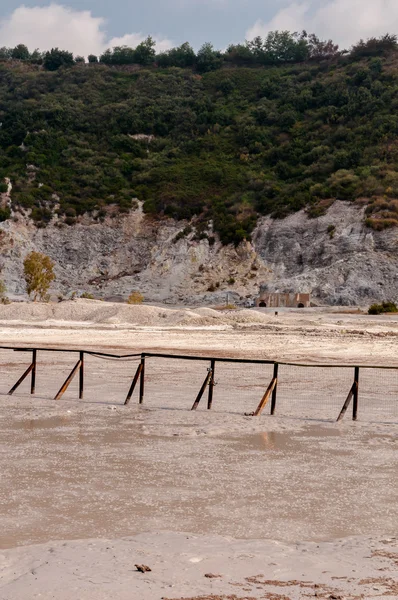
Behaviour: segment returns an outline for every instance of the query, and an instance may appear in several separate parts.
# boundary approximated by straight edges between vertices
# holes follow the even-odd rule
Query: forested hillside
[[[210,218],[224,243],[236,242],[249,237],[259,215],[283,216],[307,206],[310,215],[317,216],[336,198],[368,204],[368,226],[378,229],[398,224],[398,50],[395,36],[361,42],[349,52],[341,52],[330,42],[320,42],[315,36],[272,34],[274,38],[231,47],[223,54],[206,45],[196,54],[187,44],[156,57],[150,39],[135,50],[119,48],[87,62],[66,52],[30,53],[22,45],[12,50],[0,49],[0,164],[1,220],[11,217],[5,177],[12,181],[11,202],[14,210],[28,211],[39,226],[45,226],[56,211],[70,226],[86,211],[98,220],[110,212],[129,211],[134,197],[144,201],[144,210],[151,215],[190,219],[195,216],[198,237],[204,236]]]

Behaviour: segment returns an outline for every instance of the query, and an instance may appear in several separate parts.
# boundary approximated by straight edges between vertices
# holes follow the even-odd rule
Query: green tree
[[[29,60],[30,58],[30,53],[26,45],[22,44],[18,45],[12,49],[11,53],[11,57],[14,59],[25,60]]]
[[[70,52],[61,50],[57,48],[53,48],[45,53],[43,62],[45,69],[51,71],[55,71],[62,67],[70,67],[74,65],[74,61],[73,54]]]
[[[0,50],[0,60],[7,60],[11,58],[12,49],[5,47],[1,47]]]
[[[196,57],[195,53],[193,49],[188,42],[186,42],[178,47],[159,54],[156,58],[157,66],[164,67],[169,67],[173,66],[176,67],[185,68],[193,66],[195,62]]]
[[[304,30],[301,37],[306,40],[308,46],[309,54],[309,58],[316,60],[332,58],[342,53],[339,50],[339,46],[335,44],[332,40],[328,40],[324,41],[319,39],[315,34],[308,34]]]
[[[264,57],[265,63],[274,64],[289,62],[300,62],[307,59],[309,56],[309,51],[307,43],[305,39],[296,33],[291,33],[287,31],[275,31],[269,32],[264,42]]]
[[[134,49],[127,46],[117,46],[112,49],[107,49],[100,57],[100,62],[111,65],[118,65],[133,64],[136,62],[135,58]]]
[[[43,62],[43,58],[44,54],[37,49],[36,49],[31,53],[30,57],[30,61],[31,63],[42,64]]]
[[[98,57],[96,55],[90,54],[88,57],[88,62],[91,63],[98,63]]]
[[[372,37],[365,41],[361,40],[351,48],[350,58],[359,59],[364,57],[381,56],[386,55],[398,49],[398,39],[397,35],[386,34],[378,38]]]
[[[148,65],[154,62],[156,53],[155,52],[155,48],[156,44],[152,37],[148,35],[147,39],[140,43],[135,49],[133,54],[135,63],[143,65]]]
[[[203,73],[216,70],[222,67],[222,60],[221,53],[215,50],[212,44],[208,43],[205,43],[198,52],[196,60],[196,67],[199,72]]]
[[[45,254],[33,251],[24,259],[24,275],[26,283],[26,289],[29,296],[33,297],[33,301],[36,301],[39,297],[42,301],[46,299],[50,285],[55,279],[55,275],[53,270],[54,264],[52,260]]]
[[[251,49],[249,41],[244,44],[239,44],[235,45],[233,44],[229,45],[224,55],[226,60],[233,63],[238,65],[249,64],[253,63],[255,60],[254,54]]]

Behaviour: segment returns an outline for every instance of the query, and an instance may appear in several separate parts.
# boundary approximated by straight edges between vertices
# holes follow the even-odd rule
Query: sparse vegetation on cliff
[[[8,304],[11,302],[10,301],[7,295],[7,289],[5,284],[3,280],[0,279],[0,304]]]

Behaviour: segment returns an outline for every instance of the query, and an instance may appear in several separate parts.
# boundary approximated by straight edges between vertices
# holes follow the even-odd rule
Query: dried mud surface
[[[363,395],[359,422],[353,423],[348,416],[339,423],[334,422],[344,399],[346,383],[323,402],[324,412],[308,417],[318,405],[301,393],[298,414],[289,411],[302,370],[296,372],[284,400],[282,387],[276,418],[266,413],[257,420],[243,414],[256,406],[270,374],[258,366],[242,369],[218,367],[213,411],[201,403],[196,413],[189,410],[207,369],[198,362],[148,363],[144,406],[138,406],[136,392],[129,406],[122,405],[136,368],[137,360],[118,362],[86,357],[85,399],[77,401],[77,382],[73,382],[60,402],[52,399],[77,359],[72,353],[40,353],[35,396],[30,398],[28,380],[10,397],[6,393],[29,364],[29,354],[1,349],[0,412],[0,597],[9,600],[24,598],[98,600],[108,599],[237,600],[247,599],[294,600],[312,597],[334,599],[398,598],[397,498],[397,422],[383,417],[387,408],[394,417],[396,380],[377,370],[376,384],[391,390],[370,413]],[[283,313],[276,324],[274,314],[247,311],[263,322],[255,324],[239,321],[216,326],[142,325],[97,323],[93,320],[51,322],[29,317],[0,324],[3,345],[91,348],[118,352],[152,350],[265,358],[313,363],[332,362],[396,364],[398,320],[332,313]],[[329,390],[326,371],[310,368],[303,389]],[[134,564],[148,565],[152,571],[140,574]],[[341,379],[340,368],[331,371]]]

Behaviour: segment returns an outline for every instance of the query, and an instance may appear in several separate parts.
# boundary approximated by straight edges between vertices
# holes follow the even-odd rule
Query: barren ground
[[[27,380],[11,398],[5,394],[29,364],[30,354],[0,350],[0,507],[0,597],[9,600],[28,598],[98,600],[107,598],[147,600],[165,598],[248,599],[351,598],[398,598],[397,481],[398,384],[395,370],[361,369],[359,421],[334,422],[351,385],[353,369],[282,367],[276,416],[247,417],[244,413],[254,410],[272,375],[271,366],[217,364],[213,411],[207,411],[203,400],[197,412],[188,411],[206,374],[208,362],[159,359],[147,359],[144,406],[139,407],[136,394],[126,408],[123,402],[138,363],[136,359],[118,362],[87,356],[84,400],[78,402],[76,380],[59,402],[52,399],[77,358],[69,353],[39,352],[36,395],[30,398]],[[223,314],[208,310],[176,311],[161,308],[105,306],[101,303],[80,302],[54,307],[22,305],[0,308],[1,345],[82,348],[124,353],[150,351],[270,359],[292,362],[397,366],[398,319],[322,311],[271,313],[256,311]],[[135,570],[134,564],[148,564],[153,571],[144,574]]]

